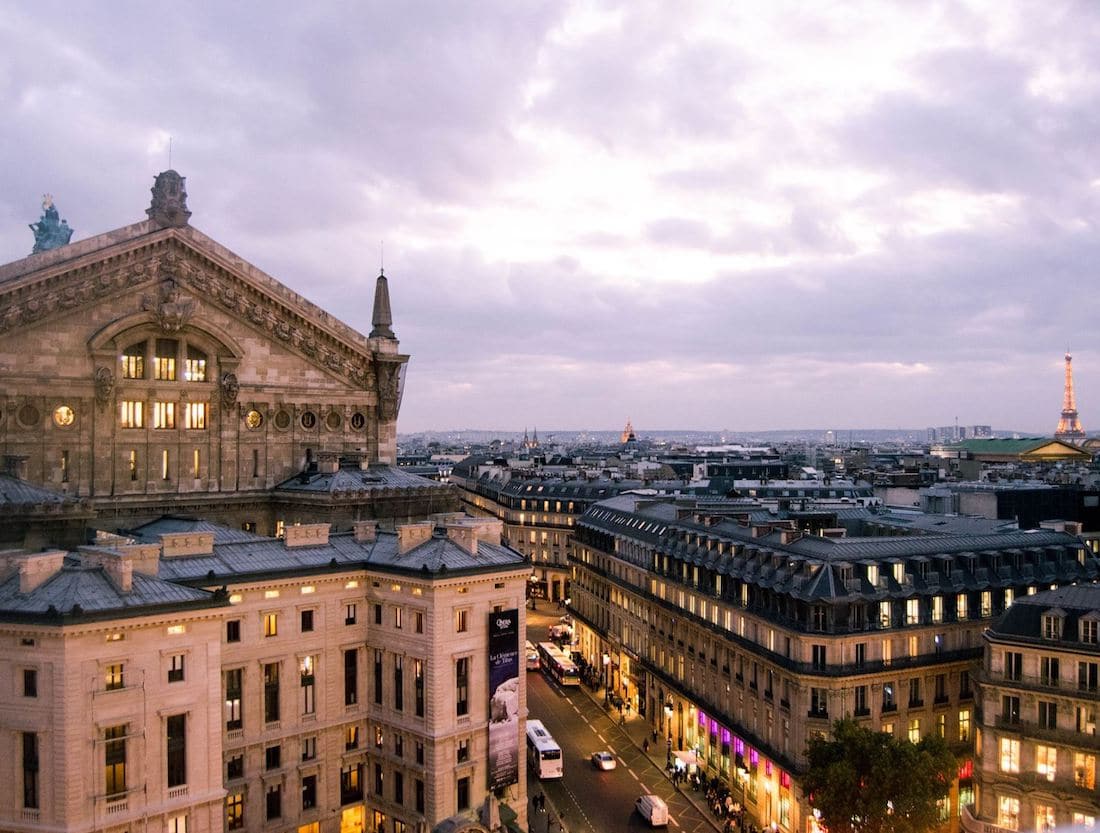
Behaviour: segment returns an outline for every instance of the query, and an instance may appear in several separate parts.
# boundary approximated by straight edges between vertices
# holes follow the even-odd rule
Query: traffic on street
[[[658,762],[639,747],[649,730],[638,715],[621,716],[619,709],[605,709],[602,690],[594,693],[582,686],[562,686],[545,674],[534,670],[527,672],[528,719],[539,720],[561,748],[564,775],[559,779],[540,780],[528,769],[528,793],[532,801],[529,817],[530,833],[604,833],[608,831],[643,831],[653,829],[634,805],[641,795],[655,795],[668,806],[668,829],[688,833],[711,833],[720,828],[672,783]],[[560,611],[528,611],[527,640],[535,644],[548,640],[550,627],[558,625]],[[594,753],[609,752],[614,764],[594,760]],[[540,810],[540,794],[546,807]]]

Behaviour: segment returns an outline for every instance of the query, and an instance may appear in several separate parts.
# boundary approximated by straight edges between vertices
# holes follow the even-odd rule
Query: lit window
[[[120,427],[125,428],[144,428],[144,423],[143,402],[132,400],[124,400],[120,402]]]
[[[157,339],[156,344],[156,354],[154,358],[154,379],[164,381],[176,381],[176,365],[177,341],[168,339]]]
[[[1002,796],[998,796],[998,809],[997,824],[1001,827],[1014,831],[1019,829],[1019,820],[1020,802],[1018,798],[1011,796]]]
[[[144,378],[144,359],[146,346],[145,342],[141,342],[125,349],[123,353],[120,357],[121,365],[121,374],[124,379],[140,379]]]
[[[207,417],[208,405],[204,402],[190,402],[185,405],[185,428],[190,429],[205,429],[207,426]]]
[[[1020,741],[1015,739],[1007,738],[1000,738],[1000,769],[1002,772],[1019,773],[1020,757]]]
[[[263,628],[265,637],[272,637],[277,635],[278,625],[277,626],[278,613],[268,613],[263,615]]]
[[[968,617],[968,597],[964,594],[958,594],[956,601],[956,613],[958,621],[965,621]]]
[[[201,382],[206,381],[206,367],[207,363],[206,354],[188,345],[184,375],[185,381]]]
[[[75,420],[75,412],[69,405],[61,405],[56,408],[53,413],[53,422],[59,427],[68,427],[72,425]]]
[[[124,670],[122,664],[111,664],[106,666],[104,674],[105,682],[105,689],[109,691],[124,689]]]
[[[153,427],[156,429],[171,429],[175,428],[175,402],[169,402],[155,401],[153,404]]]
[[[1048,781],[1053,781],[1056,775],[1057,763],[1057,748],[1040,744],[1036,746],[1036,772],[1042,778]]]
[[[908,738],[911,743],[918,743],[921,738],[920,722],[919,718],[915,718],[909,720]]]

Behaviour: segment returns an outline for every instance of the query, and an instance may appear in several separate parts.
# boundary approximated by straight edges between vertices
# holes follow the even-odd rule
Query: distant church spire
[[[392,317],[387,280],[382,269],[377,279],[374,300],[372,320],[372,329],[369,335],[370,338],[396,338],[392,328]]]
[[[1077,442],[1085,439],[1086,435],[1079,419],[1075,403],[1072,374],[1072,355],[1067,351],[1065,355],[1064,396],[1062,412],[1055,435],[1056,439],[1068,442]]]
[[[636,435],[629,416],[626,425],[620,436],[620,442],[624,444],[636,441]]]

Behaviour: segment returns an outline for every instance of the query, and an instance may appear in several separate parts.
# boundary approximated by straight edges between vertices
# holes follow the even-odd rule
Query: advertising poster
[[[489,746],[488,789],[495,790],[518,782],[519,770],[518,740],[519,736],[519,687],[520,679],[519,654],[518,609],[513,609],[489,614],[488,668],[489,672]]]

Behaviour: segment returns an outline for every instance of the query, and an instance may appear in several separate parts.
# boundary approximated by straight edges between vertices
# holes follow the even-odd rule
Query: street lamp
[[[683,702],[677,704],[677,709],[679,718],[678,733],[678,748],[682,749],[684,741],[684,723]]]
[[[670,694],[670,696],[664,705],[664,710],[666,725],[667,737],[671,740],[672,734],[672,726],[673,702]]]
[[[608,703],[610,696],[610,665],[611,659],[609,653],[605,651],[602,655],[602,662],[604,670],[605,694],[605,704]]]

